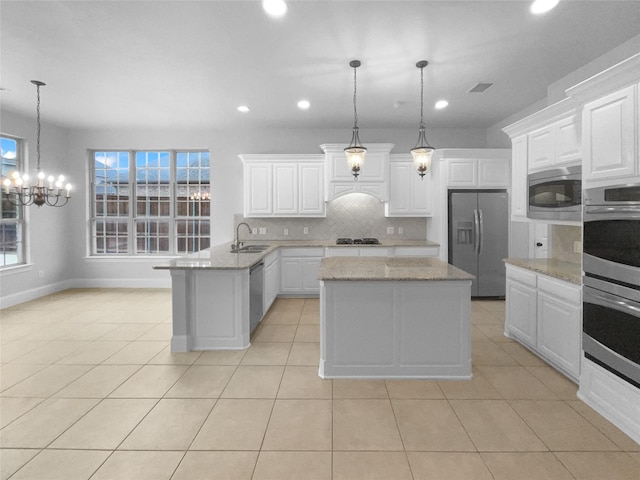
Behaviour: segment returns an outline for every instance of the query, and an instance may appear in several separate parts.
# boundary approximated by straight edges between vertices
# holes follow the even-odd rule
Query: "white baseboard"
[[[72,288],[154,288],[171,289],[171,278],[162,279],[71,279],[56,283],[39,287],[10,295],[0,297],[0,308],[7,308],[13,306],[55,293]]]

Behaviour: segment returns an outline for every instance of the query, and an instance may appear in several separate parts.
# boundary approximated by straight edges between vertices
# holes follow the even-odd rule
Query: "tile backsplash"
[[[572,263],[579,264],[581,263],[581,253],[574,253],[574,242],[580,242],[580,247],[582,243],[582,232],[581,227],[577,226],[551,225],[551,249],[552,247],[551,257],[554,258]]]
[[[358,193],[353,193],[335,199],[327,204],[326,217],[318,218],[246,218],[241,214],[234,215],[234,228],[241,222],[246,222],[253,228],[266,228],[266,234],[247,237],[241,233],[242,239],[261,240],[334,240],[340,237],[360,238],[365,237],[373,237],[383,240],[423,240],[427,238],[427,218],[384,217],[384,203],[369,195]],[[387,233],[388,227],[393,227],[394,234]],[[304,233],[304,228],[308,228],[308,234]],[[288,235],[283,234],[286,228]],[[402,234],[397,233],[402,229]]]

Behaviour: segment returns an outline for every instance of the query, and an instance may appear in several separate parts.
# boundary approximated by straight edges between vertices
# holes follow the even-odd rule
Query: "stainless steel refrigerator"
[[[449,255],[449,263],[475,276],[472,285],[471,295],[475,297],[505,297],[505,268],[502,260],[508,256],[508,199],[507,192],[503,190],[450,190],[448,195]]]

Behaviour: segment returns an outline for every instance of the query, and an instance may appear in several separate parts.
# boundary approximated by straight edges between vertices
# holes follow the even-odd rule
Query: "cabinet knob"
[[[542,247],[543,245],[543,243],[539,242],[537,242],[536,245],[538,247]]]

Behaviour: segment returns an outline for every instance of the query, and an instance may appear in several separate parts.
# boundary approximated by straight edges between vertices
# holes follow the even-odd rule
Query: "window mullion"
[[[137,192],[136,173],[137,169],[136,152],[135,150],[130,150],[129,153],[130,157],[129,170],[129,188],[130,192],[129,199],[129,213],[127,222],[128,228],[128,252],[131,256],[136,254],[136,224],[135,220],[137,216]]]

